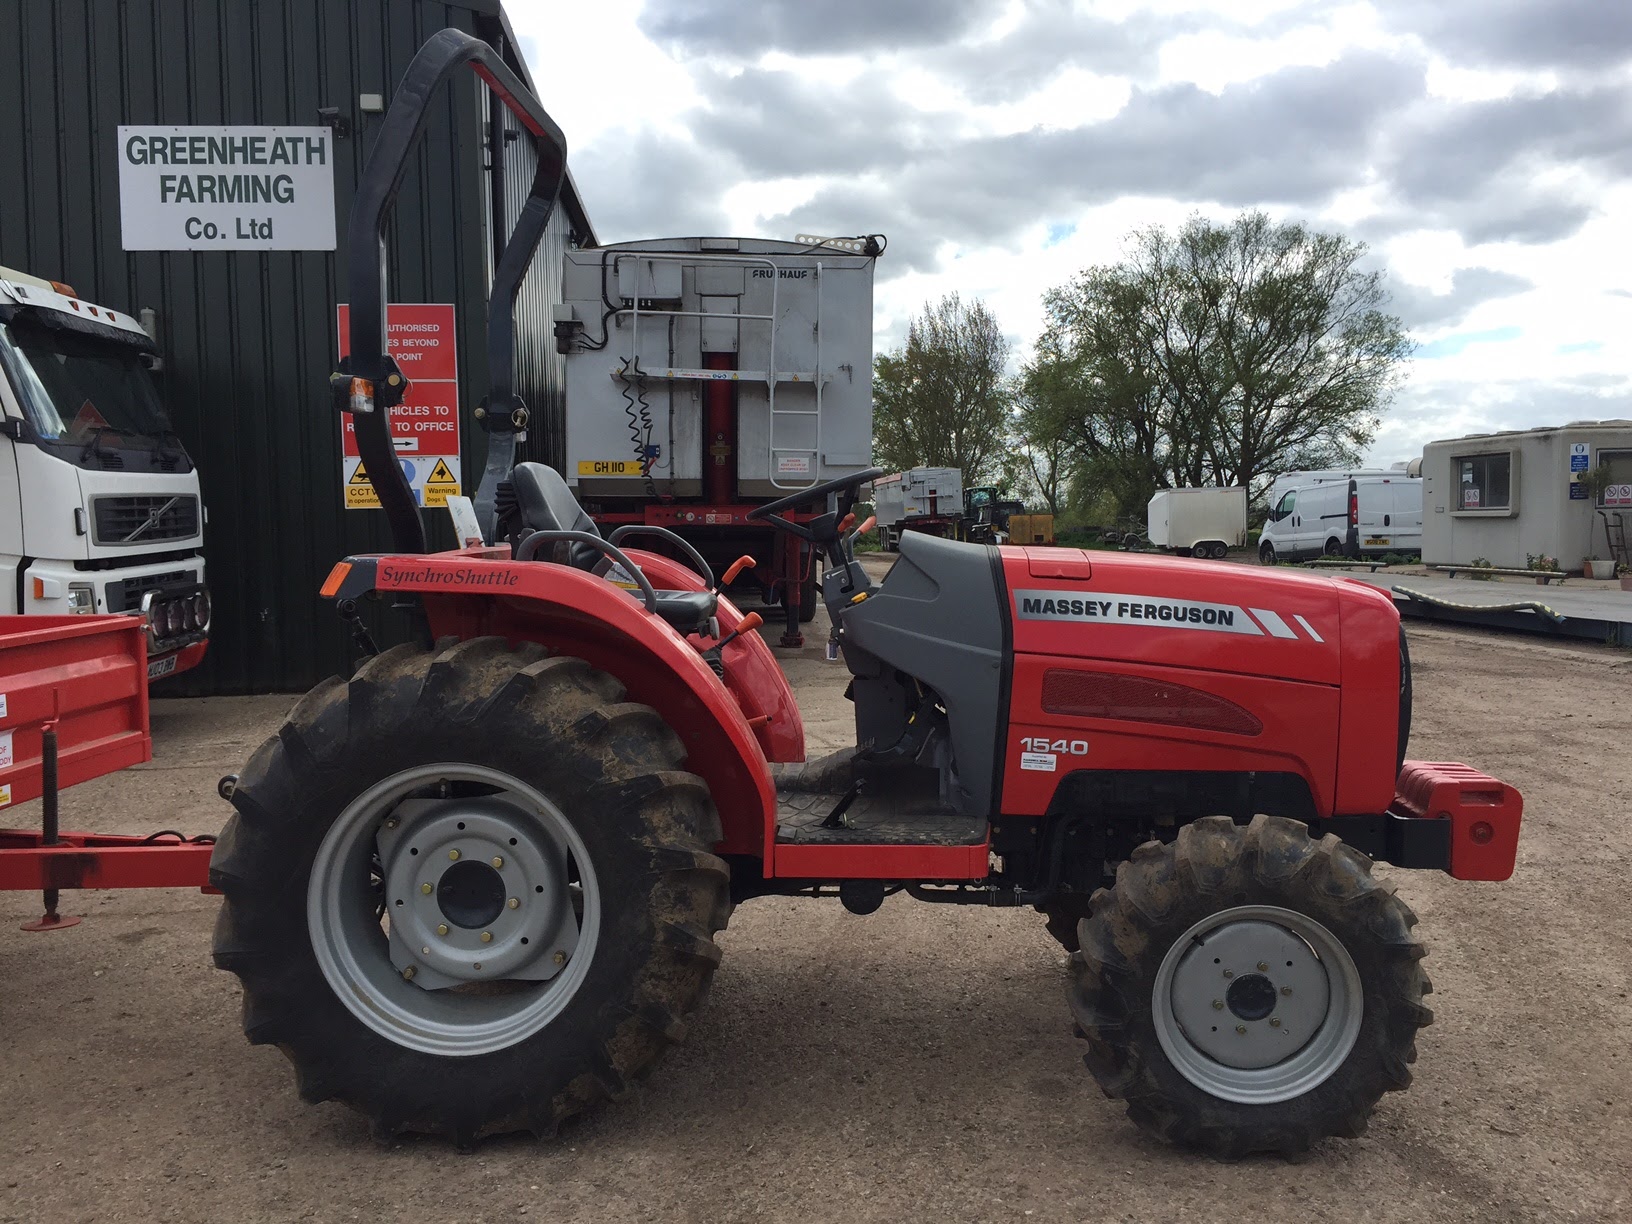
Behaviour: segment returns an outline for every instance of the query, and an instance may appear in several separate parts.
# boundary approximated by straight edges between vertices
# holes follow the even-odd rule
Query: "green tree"
[[[1387,313],[1383,273],[1364,267],[1364,244],[1250,211],[1223,225],[1193,217],[1174,234],[1155,227],[1133,233],[1122,262],[1090,269],[1045,296],[1048,323],[1023,380],[1053,429],[1070,442],[1084,472],[1107,482],[1122,514],[1138,511],[1157,487],[1241,484],[1257,497],[1277,472],[1355,462],[1372,438],[1412,347],[1398,318]]]
[[[1008,437],[1010,393],[1004,377],[1010,347],[991,312],[979,298],[966,301],[954,292],[935,304],[926,304],[923,314],[912,320],[904,346],[876,358],[874,372],[874,460],[896,471],[922,465],[961,468],[965,486],[989,483],[1001,464]]]

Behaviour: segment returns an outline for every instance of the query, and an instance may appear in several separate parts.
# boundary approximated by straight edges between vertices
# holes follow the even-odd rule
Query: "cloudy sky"
[[[1632,414],[1632,4],[1625,0],[659,0],[597,0],[594,5],[508,0],[543,100],[568,134],[573,173],[602,242],[679,234],[887,233],[891,246],[879,264],[874,318],[879,348],[896,344],[921,304],[952,289],[987,299],[1023,360],[1042,324],[1041,294],[1087,265],[1116,259],[1131,228],[1259,208],[1361,238],[1387,270],[1394,306],[1420,344],[1370,457],[1383,464],[1413,456],[1431,438]]]

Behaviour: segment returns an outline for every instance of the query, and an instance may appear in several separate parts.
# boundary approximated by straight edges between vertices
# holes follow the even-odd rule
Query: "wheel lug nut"
[[[508,900],[507,904],[509,909],[514,910],[519,908],[520,902],[518,898],[513,897]]]
[[[433,892],[433,884],[426,882],[421,884],[421,890],[422,894],[428,895]]]
[[[1267,962],[1258,962],[1256,967],[1259,972],[1268,972],[1268,967]]]
[[[422,954],[427,956],[431,954],[431,949],[427,946],[422,947]]]
[[[405,980],[411,981],[416,975],[417,969],[414,965],[410,965],[402,970],[402,975]]]
[[[558,951],[554,953],[553,961],[558,966],[563,965],[567,959],[564,951]]]
[[[1223,972],[1223,977],[1228,978],[1233,978],[1234,974],[1232,970],[1226,969]]]
[[[473,964],[473,969],[478,971],[482,969],[482,965],[479,961]]]
[[[1223,1000],[1216,999],[1212,1001],[1212,1006],[1214,1010],[1222,1010],[1224,1006]]]
[[[395,829],[398,825],[399,822],[397,818],[392,817],[385,820],[385,829]]]
[[[446,936],[450,930],[446,924],[437,924],[436,933],[440,936]]]
[[[1280,988],[1280,993],[1284,996],[1291,996],[1293,992],[1291,986],[1284,986]]]
[[[1277,1028],[1281,1027],[1282,1021],[1278,1018],[1271,1018],[1269,1022],[1271,1027]]]
[[[453,849],[448,852],[448,858],[452,861],[457,861],[461,856],[459,849]]]
[[[491,861],[491,865],[496,869],[501,869],[504,865],[504,860],[502,856],[494,856]]]
[[[481,942],[486,943],[491,942],[493,937],[491,931],[483,931],[479,937]]]
[[[1246,1026],[1242,1025],[1237,1025],[1235,1031],[1240,1035],[1244,1035],[1248,1032]]]

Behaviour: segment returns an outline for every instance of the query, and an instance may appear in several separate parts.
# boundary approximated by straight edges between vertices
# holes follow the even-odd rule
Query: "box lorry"
[[[1247,520],[1247,491],[1242,487],[1158,489],[1147,504],[1147,536],[1155,547],[1180,554],[1222,559],[1231,547],[1242,547],[1246,542]]]
[[[157,350],[147,332],[129,315],[82,299],[71,286],[0,267],[0,615],[132,613],[144,617],[150,680],[194,667],[206,653],[211,611],[202,549],[205,517],[197,470],[169,423],[146,363]]]

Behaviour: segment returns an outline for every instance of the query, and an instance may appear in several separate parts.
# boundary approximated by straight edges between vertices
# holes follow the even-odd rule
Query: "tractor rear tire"
[[[465,1148],[485,1136],[524,1130],[542,1137],[601,1099],[620,1099],[686,1031],[686,1018],[702,1001],[721,954],[712,937],[729,919],[729,869],[710,851],[722,833],[704,781],[684,771],[682,742],[650,707],[624,702],[622,684],[582,661],[492,637],[394,648],[369,660],[349,683],[335,678],[311,691],[247,764],[231,797],[235,809],[211,860],[210,883],[226,897],[215,930],[214,962],[242,979],[244,1031],[253,1044],[277,1044],[294,1065],[300,1094],[310,1103],[338,1099],[370,1118],[378,1139],[412,1131],[446,1137]]]
[[[1073,965],[1072,1010],[1088,1049],[1085,1061],[1107,1096],[1126,1102],[1128,1116],[1141,1128],[1172,1143],[1228,1159],[1259,1152],[1301,1153],[1327,1136],[1359,1136],[1383,1093],[1409,1087],[1417,1030],[1433,1020],[1422,999],[1432,988],[1419,962],[1427,950],[1411,933],[1417,918],[1371,870],[1371,860],[1332,836],[1313,841],[1302,822],[1260,815],[1243,828],[1226,817],[1209,817],[1182,828],[1174,844],[1145,843],[1119,869],[1114,887],[1096,892]]]
[[[1090,917],[1089,897],[1081,895],[1073,895],[1068,897],[1056,900],[1045,906],[1039,907],[1045,918],[1045,928],[1048,934],[1058,942],[1065,951],[1072,953],[1079,951],[1080,947],[1078,927],[1080,922]]]

